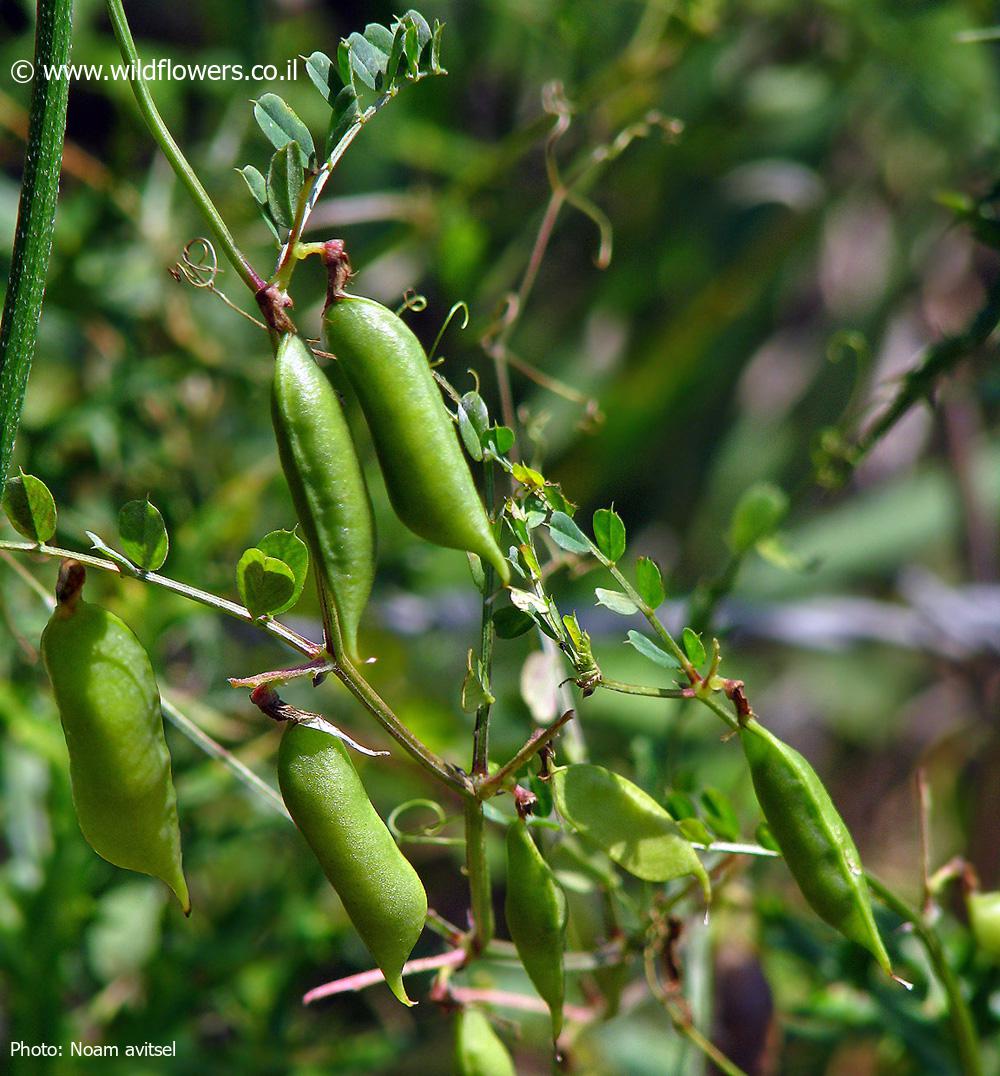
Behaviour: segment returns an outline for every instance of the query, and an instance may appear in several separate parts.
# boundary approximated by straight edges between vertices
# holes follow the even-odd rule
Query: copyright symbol
[[[13,62],[11,69],[11,75],[14,81],[20,84],[25,84],[30,82],[34,76],[34,64],[29,60],[24,59]]]

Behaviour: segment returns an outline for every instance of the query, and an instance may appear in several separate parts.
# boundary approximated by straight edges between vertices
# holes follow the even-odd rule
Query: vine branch
[[[64,142],[69,79],[46,77],[46,70],[67,63],[70,58],[73,0],[38,0],[34,54],[35,80],[31,98],[28,134],[11,266],[0,328],[0,486],[6,477],[22,412],[23,403],[36,345],[46,277],[50,258]]]
[[[255,295],[265,287],[265,281],[256,272],[237,244],[218,210],[174,139],[159,113],[146,82],[142,76],[139,56],[128,23],[121,0],[107,0],[107,9],[122,58],[130,65],[130,83],[140,112],[150,133],[159,146],[179,179],[202,214],[215,239],[235,270],[246,285]]]

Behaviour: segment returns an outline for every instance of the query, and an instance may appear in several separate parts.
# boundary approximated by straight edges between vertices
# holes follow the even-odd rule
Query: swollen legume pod
[[[566,897],[534,842],[523,819],[519,819],[509,826],[506,843],[507,881],[505,916],[509,932],[529,977],[551,1012],[554,1039],[558,1037],[563,1025],[563,1005],[565,988],[563,958],[567,913]]]
[[[975,892],[968,895],[967,904],[971,928],[980,951],[993,962],[1000,962],[1000,892]]]
[[[372,589],[375,567],[375,531],[368,491],[348,427],[334,390],[315,362],[305,343],[298,336],[288,335],[281,340],[276,356],[272,397],[272,417],[283,470],[310,550],[324,601],[332,603],[343,648],[351,659],[357,659],[357,627]]]
[[[455,1061],[456,1076],[516,1076],[516,1072],[510,1055],[483,1012],[477,1008],[463,1007],[456,1016]]]
[[[427,910],[426,893],[415,870],[405,858],[371,802],[342,741],[324,732],[292,722],[283,734],[278,759],[279,784],[285,804],[341,900],[348,915],[384,975],[389,988],[402,1003],[410,1005],[400,972],[423,928]]]
[[[393,507],[402,522],[419,536],[438,545],[470,551],[492,565],[505,585],[509,580],[509,568],[498,546],[458,440],[458,434],[441,397],[422,346],[410,329],[389,309],[370,299],[340,294],[333,297],[324,314],[325,342],[352,384],[367,420]]]
[[[855,843],[820,779],[804,757],[751,718],[741,727],[740,734],[758,801],[786,863],[806,900],[820,917],[853,941],[868,949],[887,973],[891,974],[890,960],[873,917],[871,899]]]
[[[176,799],[162,721],[160,697],[148,655],[129,627],[110,611],[81,599],[86,570],[78,562],[68,561],[62,565],[56,592],[58,603],[42,635],[41,652],[54,691],[69,753],[72,791],[80,827],[89,844],[102,857],[117,866],[158,877],[174,891],[186,914],[190,914],[190,901],[182,867]]]

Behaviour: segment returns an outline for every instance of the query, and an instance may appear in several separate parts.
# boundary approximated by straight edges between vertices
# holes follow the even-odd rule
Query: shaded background
[[[996,584],[1000,456],[996,427],[999,382],[993,349],[971,358],[942,388],[936,409],[913,411],[837,493],[817,484],[811,454],[822,427],[843,422],[853,432],[932,340],[962,329],[982,304],[997,261],[940,202],[943,191],[985,196],[998,177],[997,46],[956,36],[995,21],[992,4],[859,2],[426,2],[420,10],[447,23],[443,59],[450,75],[407,90],[364,131],[328,187],[309,238],[345,237],[364,292],[395,304],[411,286],[429,301],[409,322],[429,344],[454,301],[468,302],[473,322],[444,338],[445,373],[463,389],[474,366],[494,408],[497,382],[478,341],[525,270],[546,203],[544,86],[558,81],[574,115],[556,153],[567,176],[653,109],[676,124],[636,141],[584,185],[614,227],[614,260],[599,271],[594,223],[566,206],[510,345],[518,358],[596,402],[600,412],[511,372],[527,452],[588,512],[613,502],[628,524],[632,550],[658,558],[676,600],[724,567],[731,506],[750,482],[769,478],[793,497],[783,542],[808,570],[748,561],[719,617],[730,675],[744,676],[758,712],[813,760],[853,829],[868,864],[918,899],[920,831],[911,778],[923,764],[933,791],[933,863],[967,853],[989,887],[1000,883],[997,702],[1000,605]],[[3,1035],[28,1042],[178,1042],[171,1072],[447,1072],[449,1024],[430,1004],[405,1012],[379,989],[304,1011],[303,990],[370,963],[338,903],[288,824],[170,728],[194,917],[186,923],[153,882],[112,870],[83,844],[72,812],[63,742],[35,650],[45,610],[4,561],[0,658],[0,959]],[[165,272],[203,227],[140,123],[126,83],[75,83],[70,93],[67,158],[41,335],[16,460],[50,485],[60,506],[60,543],[86,549],[85,528],[113,540],[119,505],[149,493],[171,531],[170,576],[233,596],[235,560],[265,532],[294,522],[269,430],[267,340],[210,294],[177,284]],[[738,871],[713,917],[723,1035],[737,1053],[767,1019],[739,1009],[768,982],[780,1015],[765,1072],[953,1072],[940,1004],[911,940],[892,938],[918,988],[903,996],[805,910],[782,867],[764,864]],[[376,686],[429,745],[466,764],[472,724],[457,705],[467,647],[477,645],[479,609],[462,556],[413,541],[391,517],[373,471],[382,558],[366,638]],[[277,735],[224,678],[273,667],[284,655],[256,633],[140,583],[91,579],[90,590],[131,623],[152,654],[165,695],[272,784]],[[197,5],[128,4],[143,59],[279,64],[394,14],[385,4],[207,2]],[[733,799],[745,836],[760,820],[738,751],[719,746],[719,728],[678,704],[598,694],[579,710],[592,757],[631,775],[656,794],[717,788]],[[153,95],[245,250],[265,276],[274,253],[235,167],[269,160],[247,100],[276,89],[320,135],[327,110],[303,73],[296,84],[157,82]],[[581,1036],[580,1072],[697,1072],[658,1007],[647,1002]],[[0,260],[10,257],[28,94],[6,72],[31,51],[31,4],[3,0],[0,20]],[[602,667],[618,679],[651,680],[650,668],[620,642],[628,625],[592,604],[597,574],[556,587],[593,633]],[[503,758],[532,728],[519,680],[532,638],[499,646],[494,753]],[[956,907],[942,926],[987,1034],[999,1003],[1000,979],[975,960]],[[414,850],[434,907],[462,922],[465,892],[453,850]],[[380,809],[434,791],[397,750],[389,763],[362,767]],[[378,745],[382,733],[333,685],[287,693]],[[78,2],[74,62],[119,59],[99,2]],[[315,336],[324,289],[318,268],[305,263],[294,280],[298,324]],[[527,1020],[517,1056],[524,1072],[543,1072],[544,1022]],[[512,973],[485,967],[467,979],[528,991]],[[309,594],[288,620],[317,635],[314,598]],[[696,982],[712,962],[704,939],[687,955]],[[247,307],[237,279],[223,271],[217,286]],[[164,1071],[124,1060],[104,1071]],[[50,588],[54,564],[30,565]]]

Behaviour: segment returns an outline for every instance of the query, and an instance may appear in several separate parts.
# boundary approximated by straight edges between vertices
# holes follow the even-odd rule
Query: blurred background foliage
[[[444,337],[445,373],[463,390],[477,368],[491,409],[500,412],[494,368],[478,343],[525,272],[551,192],[543,153],[557,104],[571,121],[553,151],[613,229],[613,260],[601,271],[595,223],[566,204],[510,340],[513,394],[526,451],[586,512],[613,502],[628,524],[632,551],[659,559],[675,602],[723,570],[731,508],[750,482],[768,478],[792,497],[783,542],[799,566],[749,560],[716,615],[729,674],[744,677],[757,711],[816,764],[855,833],[867,864],[918,901],[922,852],[912,776],[924,766],[932,793],[932,864],[967,854],[989,888],[1000,884],[997,529],[1000,483],[996,352],[973,355],[940,388],[935,409],[915,408],[836,492],[817,483],[812,455],[820,429],[835,424],[853,435],[930,343],[969,324],[997,271],[996,258],[941,201],[944,191],[984,198],[1000,175],[999,46],[961,36],[996,19],[992,4],[959,1],[591,0],[425,1],[420,10],[447,23],[443,60],[450,74],[409,89],[364,131],[329,185],[308,238],[344,237],[364,292],[396,305],[411,287],[429,302],[409,323],[430,344],[453,302],[468,302],[472,324]],[[3,1037],[30,1042],[177,1042],[170,1072],[448,1072],[449,1022],[429,1003],[405,1012],[379,988],[304,1010],[305,989],[370,963],[333,894],[286,820],[170,728],[195,915],[185,922],[153,881],[115,871],[84,846],[72,811],[64,746],[35,650],[45,608],[7,560],[1,562],[0,953]],[[86,549],[85,528],[113,540],[119,505],[149,493],[172,531],[168,575],[234,597],[234,565],[243,549],[294,518],[274,452],[268,409],[270,350],[262,333],[207,293],[178,284],[165,271],[203,227],[140,123],[126,83],[83,83],[71,87],[67,153],[49,286],[16,461],[51,485],[60,507],[60,544]],[[894,932],[890,942],[914,993],[900,991],[807,911],[780,864],[736,865],[706,928],[690,922],[681,956],[696,1010],[707,1014],[713,973],[717,1040],[752,1072],[955,1073],[941,997],[913,940]],[[457,705],[467,647],[477,645],[479,609],[463,556],[411,540],[389,513],[369,454],[381,542],[379,578],[364,640],[376,686],[430,746],[467,765],[472,722]],[[271,640],[159,590],[91,574],[90,591],[130,622],[153,655],[165,696],[271,784],[277,734],[224,678],[273,667],[285,657]],[[388,4],[305,0],[206,0],[198,5],[127,4],[143,58],[278,65],[395,13]],[[760,819],[739,753],[686,704],[598,693],[578,710],[591,758],[629,774],[656,795],[718,789],[750,838]],[[247,102],[267,88],[282,94],[319,135],[327,112],[301,67],[297,83],[157,82],[152,89],[164,115],[256,267],[268,274],[274,250],[235,168],[269,159]],[[698,1073],[659,1006],[638,991],[621,1014],[580,1034],[573,1053],[581,1073]],[[555,704],[553,669],[529,636],[497,647],[494,755],[505,758]],[[648,666],[622,642],[626,625],[592,601],[597,575],[559,582],[566,609],[576,606],[609,676],[649,681]],[[946,907],[940,928],[988,1043],[1000,1012],[1000,976],[973,951],[959,905]],[[0,110],[0,269],[13,233],[28,92],[3,76]],[[466,893],[454,848],[415,848],[433,908],[464,923]],[[399,752],[362,772],[383,815],[405,798],[437,793]],[[333,684],[287,693],[382,747],[382,732]],[[75,62],[118,60],[101,2],[77,0]],[[0,2],[0,72],[31,53],[32,3]],[[294,279],[297,324],[315,337],[325,283],[308,262]],[[511,1042],[522,1072],[545,1072],[543,1019],[528,1016]],[[654,110],[664,121],[598,168],[594,157]],[[477,965],[468,983],[531,992],[509,968]],[[314,596],[285,619],[317,636]],[[13,1063],[13,1072],[78,1071],[66,1061]],[[118,1061],[103,1072],[162,1072],[164,1062]],[[49,590],[56,565],[20,560]],[[592,1002],[594,985],[578,976],[572,1000]],[[231,271],[217,285],[248,309]]]

